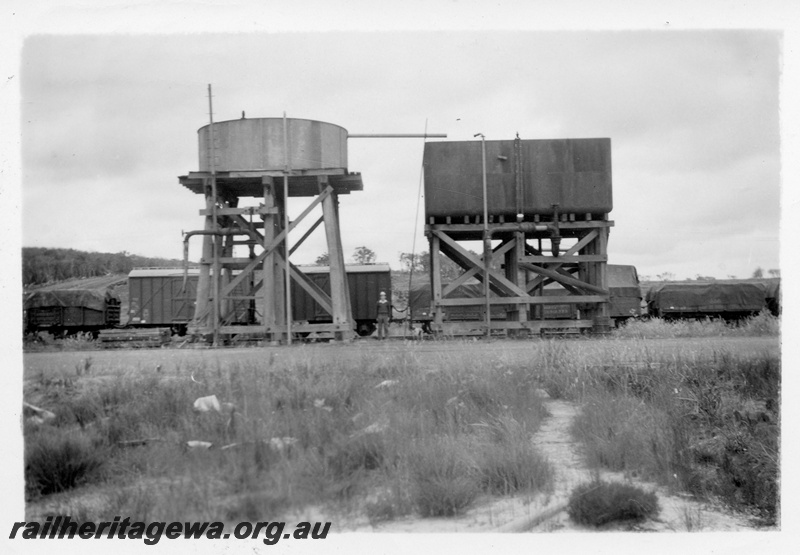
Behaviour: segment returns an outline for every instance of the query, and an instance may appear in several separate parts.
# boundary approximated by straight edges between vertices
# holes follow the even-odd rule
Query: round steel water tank
[[[215,171],[245,171],[250,170],[279,171],[284,169],[284,118],[243,118],[214,123]],[[304,119],[287,118],[289,165],[291,170],[302,170],[347,168],[347,131],[342,127],[328,123]],[[210,125],[198,129],[199,143],[199,171],[210,171],[209,148]]]

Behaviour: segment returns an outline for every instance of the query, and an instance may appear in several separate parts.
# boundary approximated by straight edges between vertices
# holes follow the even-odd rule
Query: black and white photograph
[[[463,1],[383,4],[359,1],[324,2],[34,2],[5,8],[2,172],[4,351],[4,506],[0,520],[10,551],[179,549],[192,551],[399,552],[422,547],[449,551],[526,550],[783,553],[791,544],[796,424],[792,376],[797,220],[797,6],[783,1],[684,3]]]

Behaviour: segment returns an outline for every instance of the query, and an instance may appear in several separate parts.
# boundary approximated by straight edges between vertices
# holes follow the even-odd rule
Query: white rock
[[[187,441],[187,446],[191,449],[209,449],[213,444],[210,442],[195,440]]]
[[[219,401],[215,394],[210,396],[202,397],[195,400],[193,407],[195,411],[202,412],[204,413],[213,410],[217,412],[221,412],[221,406]]]
[[[285,449],[298,442],[298,438],[289,437],[277,438],[279,437],[274,437],[269,440],[270,446],[277,451],[282,451]]]

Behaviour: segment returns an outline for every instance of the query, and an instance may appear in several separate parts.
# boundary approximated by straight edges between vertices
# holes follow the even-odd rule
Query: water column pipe
[[[220,240],[222,236],[215,236],[212,251],[213,264],[212,287],[214,291],[212,309],[213,307],[213,346],[216,347],[219,343],[219,320],[221,307],[219,298],[220,292],[220,276],[221,268],[219,259],[221,246]],[[211,208],[212,214],[212,226],[215,231],[220,229],[217,214],[217,205],[218,199],[217,192],[216,171],[214,146],[214,126],[212,96],[212,86],[208,83],[209,127],[209,156],[211,179],[211,185],[213,201]]]
[[[474,137],[481,136],[482,158],[482,185],[483,207],[483,231],[484,253],[484,283],[485,305],[485,317],[486,335],[487,339],[491,337],[491,321],[489,275],[491,251],[491,239],[488,226],[487,175],[485,141],[485,136],[481,133],[476,133]]]
[[[181,292],[185,291],[188,277],[189,240],[195,235],[216,236],[214,237],[241,235],[250,235],[250,231],[240,228],[222,228],[215,230],[198,230],[186,232],[183,240],[184,244],[183,253],[183,282]]]
[[[289,182],[290,169],[289,160],[288,131],[286,114],[284,111],[283,116],[283,146],[284,162],[283,181],[284,211],[284,228],[286,232],[284,243],[285,300],[286,316],[286,326],[287,344],[291,346],[292,340],[291,280],[289,255],[290,253],[289,244],[289,217],[288,212]]]

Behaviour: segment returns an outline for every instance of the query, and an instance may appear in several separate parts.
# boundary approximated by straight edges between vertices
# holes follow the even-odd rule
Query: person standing
[[[388,327],[391,314],[391,305],[386,297],[386,293],[382,291],[379,299],[377,302],[377,331],[378,339],[382,340],[386,338],[388,334]]]

